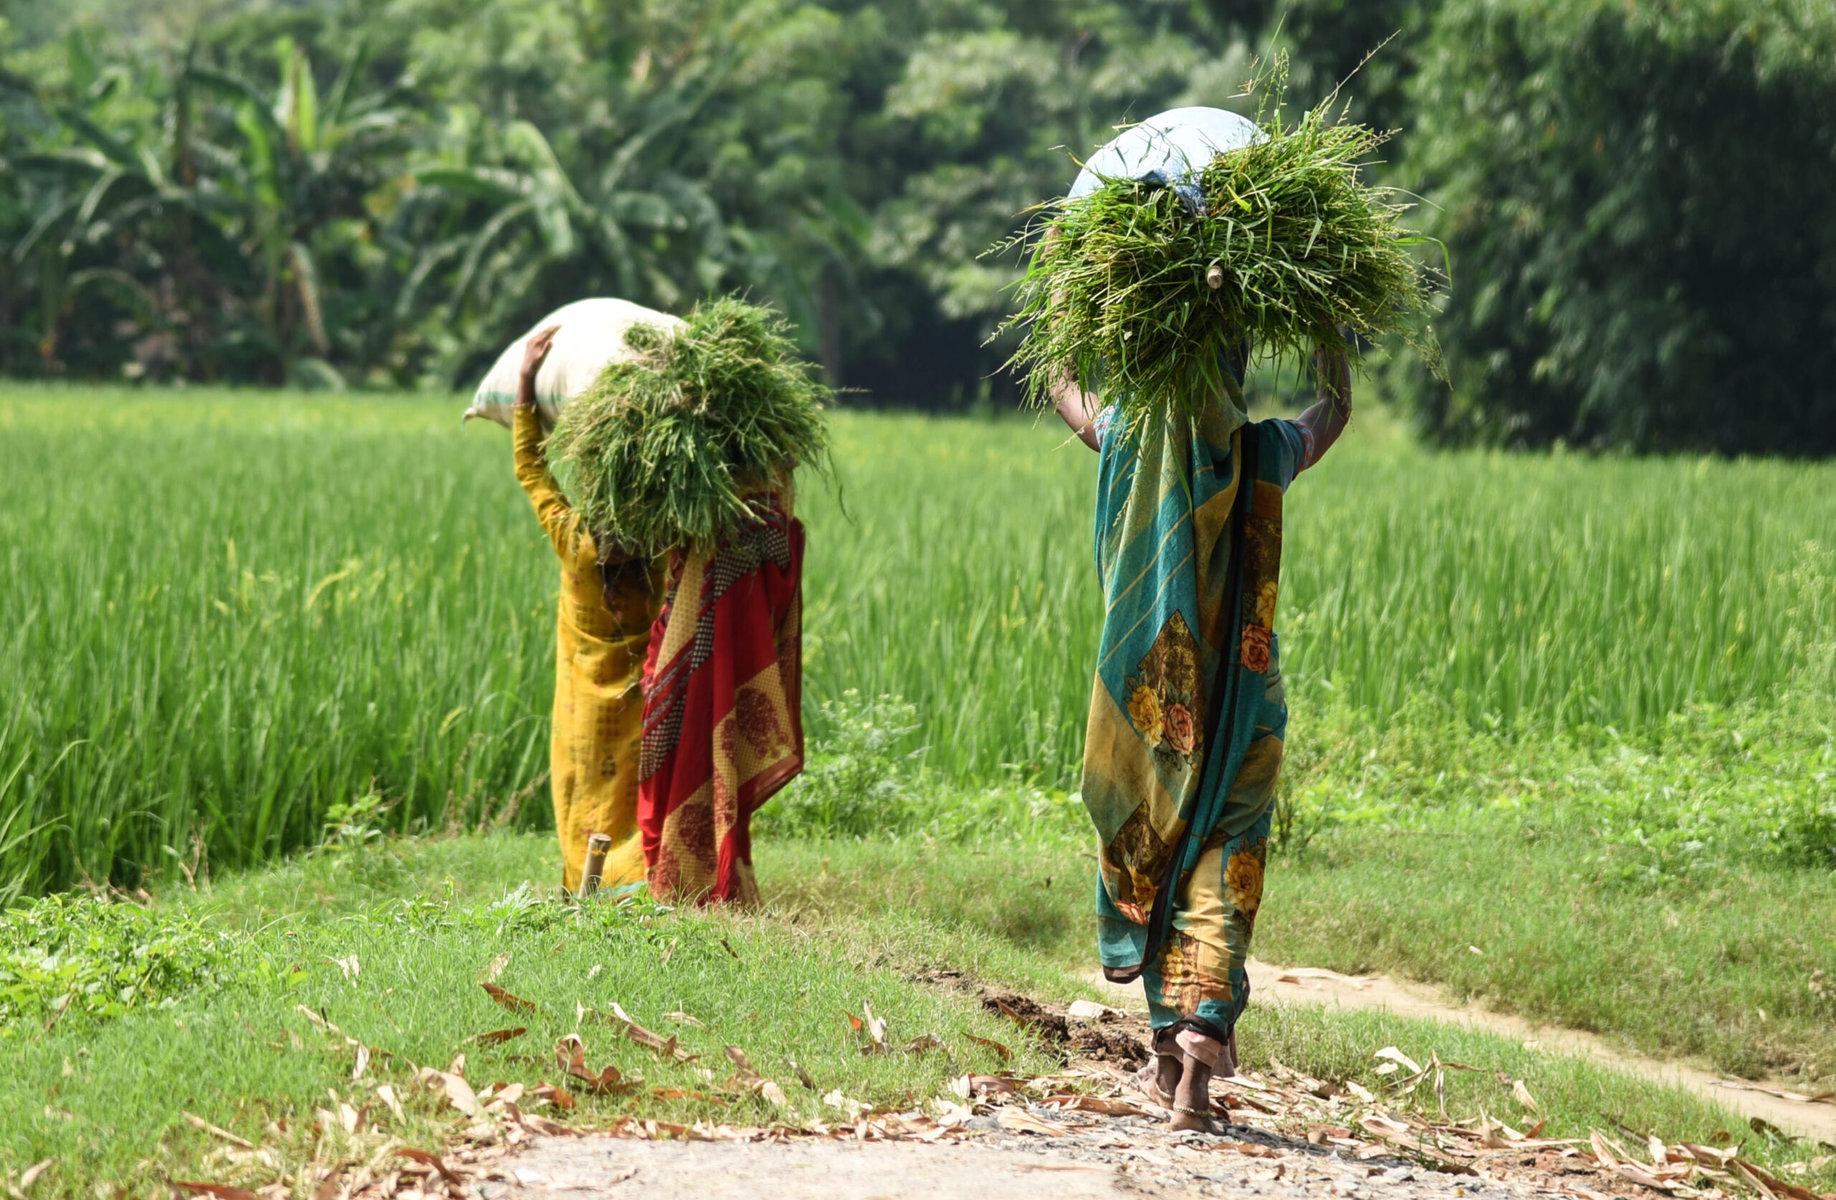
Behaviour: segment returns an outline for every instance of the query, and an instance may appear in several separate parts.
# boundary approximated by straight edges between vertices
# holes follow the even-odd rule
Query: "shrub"
[[[823,701],[817,725],[830,731],[818,741],[802,776],[759,813],[760,830],[786,837],[868,837],[906,829],[916,815],[909,792],[916,760],[922,752],[901,749],[920,727],[915,706],[891,695],[864,701],[856,689],[847,689],[838,701]]]

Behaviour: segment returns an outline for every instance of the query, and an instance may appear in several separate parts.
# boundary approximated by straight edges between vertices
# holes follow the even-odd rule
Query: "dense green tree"
[[[871,45],[844,84],[854,101],[846,142],[850,190],[872,216],[868,288],[885,325],[873,342],[852,348],[850,367],[875,394],[910,403],[1010,389],[999,369],[1008,348],[982,346],[1009,307],[1007,288],[1019,273],[1015,258],[987,257],[985,251],[1023,226],[1030,208],[1064,192],[1076,171],[1076,161],[1114,134],[1114,127],[1179,103],[1228,103],[1249,71],[1244,39],[1259,18],[1258,6],[1152,0],[1132,5],[929,0],[899,6],[831,0]]]
[[[1456,289],[1441,328],[1454,388],[1420,390],[1427,427],[1447,438],[1798,454],[1836,453],[1836,223],[1826,217],[1836,175],[1836,10],[1813,0],[1693,0],[1631,5],[1614,0],[1448,0],[1413,88],[1412,172],[1440,204],[1438,225],[1453,255]]]
[[[1340,86],[1352,119],[1400,135],[1392,148],[1404,142],[1410,122],[1407,86],[1419,67],[1420,49],[1432,27],[1440,0],[1297,0],[1280,11],[1273,37],[1293,55],[1295,93],[1314,99]]]
[[[1425,197],[1422,218],[1446,238],[1457,283],[1441,325],[1455,387],[1395,378],[1433,435],[1454,440],[1824,453],[1836,449],[1830,379],[1836,350],[1836,227],[1821,216],[1836,177],[1829,112],[1836,112],[1836,16],[1818,0],[1356,0],[264,0],[74,0],[0,25],[0,373],[445,385],[465,384],[508,338],[563,301],[604,292],[679,311],[701,295],[739,289],[784,308],[836,381],[865,399],[936,407],[1010,395],[1005,346],[984,344],[1009,307],[1017,260],[987,253],[1069,183],[1079,158],[1126,122],[1179,103],[1233,104],[1257,46],[1293,54],[1289,99],[1311,103],[1344,79],[1352,117],[1404,131],[1376,170]]]

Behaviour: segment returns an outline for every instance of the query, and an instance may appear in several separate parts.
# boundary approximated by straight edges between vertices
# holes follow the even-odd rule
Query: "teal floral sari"
[[[1261,894],[1274,788],[1280,766],[1286,719],[1273,624],[1280,568],[1282,495],[1302,463],[1303,434],[1289,421],[1248,422],[1234,393],[1195,419],[1167,419],[1131,429],[1118,419],[1103,430],[1096,518],[1096,564],[1105,595],[1105,615],[1087,733],[1082,794],[1101,841],[1097,911],[1101,957],[1107,977],[1121,983],[1143,978],[1156,1030],[1185,1021],[1227,1038],[1247,1001],[1246,955]]]

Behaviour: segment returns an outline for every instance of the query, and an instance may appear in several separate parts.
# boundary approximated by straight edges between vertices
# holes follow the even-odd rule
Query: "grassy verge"
[[[1461,832],[1346,831],[1297,858],[1278,858],[1270,869],[1255,953],[1268,961],[1322,966],[1350,973],[1384,971],[1446,985],[1457,996],[1491,1008],[1603,1034],[1649,1055],[1690,1057],[1738,1075],[1777,1074],[1813,1087],[1836,1075],[1836,1028],[1823,980],[1836,976],[1836,952],[1826,932],[1836,926],[1836,901],[1826,875],[1805,871],[1732,870],[1710,887],[1645,890],[1622,880],[1612,855],[1583,838],[1479,826]],[[1065,970],[1089,969],[1092,862],[1089,850],[1002,841],[910,847],[857,842],[774,847],[766,884],[781,903],[872,918],[916,908],[1011,942]]]
[[[821,1098],[834,1088],[855,1101],[896,1106],[944,1092],[951,1074],[1001,1065],[970,1034],[1010,1044],[1020,1071],[1046,1071],[1054,1058],[965,999],[914,981],[923,969],[946,966],[1060,1001],[1084,992],[1069,969],[1082,968],[1086,885],[1066,839],[951,845],[780,842],[760,848],[773,908],[757,918],[663,914],[640,902],[578,910],[540,899],[519,881],[549,875],[551,845],[541,836],[503,835],[360,844],[166,898],[128,923],[148,946],[152,930],[191,949],[120,1012],[86,999],[42,1032],[53,997],[29,1013],[16,986],[0,1062],[0,1180],[54,1157],[33,1196],[87,1196],[97,1180],[125,1185],[128,1195],[161,1194],[165,1177],[260,1183],[310,1157],[360,1157],[376,1147],[339,1130],[340,1102],[409,1144],[435,1146],[455,1120],[412,1086],[412,1063],[444,1068],[463,1053],[472,1083],[558,1081],[551,1047],[577,1028],[587,1042],[589,1066],[643,1075],[641,1090],[598,1100],[581,1093],[567,1120],[605,1123],[619,1115],[756,1122],[840,1115]],[[1372,1053],[1386,1044],[1479,1068],[1450,1074],[1447,1101],[1453,1113],[1514,1113],[1508,1079],[1524,1079],[1558,1134],[1616,1122],[1676,1138],[1748,1137],[1735,1117],[1683,1095],[1480,1033],[1370,1014],[1333,1014],[1259,1005],[1245,1030],[1252,1064],[1275,1058],[1317,1076],[1380,1086]],[[601,1024],[577,1021],[577,1003],[604,1012],[612,1002],[700,1057],[686,1064],[660,1060]],[[864,1056],[846,1015],[869,1004],[890,1022],[889,1042],[936,1033],[945,1052]],[[736,1044],[788,1094],[788,1112],[751,1093],[725,1092],[725,1045]],[[1749,1146],[1765,1163],[1827,1188],[1836,1178],[1802,1168],[1814,1151],[1800,1144]],[[478,973],[505,955],[496,983],[536,1008],[506,1013],[477,984]],[[301,1012],[308,1008],[372,1050],[363,1079],[353,1080],[354,1050]],[[187,1112],[256,1144],[272,1161],[263,1163],[188,1122]],[[66,948],[67,965],[115,954],[110,938],[83,936]],[[469,1038],[506,1027],[526,1027],[525,1035],[489,1047]],[[76,900],[57,909],[71,923],[97,902]],[[387,1082],[404,1105],[396,1117],[375,1090]],[[798,1087],[789,1059],[808,1070],[818,1089]]]
[[[892,956],[862,928],[839,940],[793,923],[660,913],[644,902],[571,909],[517,887],[503,868],[536,863],[541,840],[507,837],[374,846],[353,860],[298,863],[157,911],[153,927],[211,930],[207,948],[120,1014],[75,1003],[44,1033],[58,996],[29,1012],[19,1007],[0,1046],[0,1180],[44,1159],[57,1159],[33,1196],[87,1196],[93,1181],[123,1184],[132,1195],[162,1194],[164,1177],[257,1183],[309,1156],[360,1154],[367,1149],[338,1130],[340,1101],[412,1144],[433,1145],[450,1122],[413,1083],[414,1064],[444,1069],[461,1053],[471,1082],[561,1083],[579,1104],[561,1118],[601,1122],[631,1111],[662,1120],[752,1123],[842,1117],[821,1098],[836,1089],[853,1101],[900,1107],[945,1092],[953,1074],[1000,1069],[997,1053],[968,1039],[971,1034],[1011,1044],[1017,1069],[1043,1071],[1049,1060],[979,1008],[907,979],[898,968],[945,944],[919,921],[904,927]],[[596,1098],[555,1071],[554,1044],[578,1029],[592,1070],[611,1065],[643,1083],[634,1093]],[[605,1014],[615,1001],[645,1027],[678,1037],[695,1061],[659,1060],[603,1022],[577,1019],[577,1004]],[[888,1022],[889,1042],[936,1034],[944,1051],[866,1055],[846,1016],[869,1006]],[[727,1084],[726,1045],[736,1045],[788,1095],[784,1108]],[[274,1162],[234,1161],[221,1138],[193,1127],[186,1112],[257,1145]],[[479,973],[507,955],[496,983],[534,1008],[506,1012],[478,984]],[[371,1050],[364,1078],[353,1080],[355,1049],[315,1024],[308,1009]],[[993,945],[984,956],[956,941],[954,954],[996,974],[1013,952]],[[64,948],[66,963],[115,950],[86,934]],[[528,1032],[494,1046],[467,1039],[519,1026]],[[375,1089],[388,1083],[404,1107],[398,1118]],[[791,1058],[808,1072],[817,1090],[800,1087]]]
[[[1272,866],[1255,949],[1260,958],[1438,982],[1489,1007],[1607,1035],[1648,1055],[1691,1058],[1736,1075],[1773,1074],[1818,1091],[1836,1081],[1836,705],[1802,695],[1768,709],[1691,711],[1637,738],[1599,729],[1502,737],[1418,710],[1380,732],[1352,713],[1299,711],[1290,729],[1290,766],[1276,821],[1283,850]],[[772,819],[802,835],[764,856],[769,888],[784,903],[872,916],[915,908],[959,921],[1068,969],[1087,965],[1094,857],[1076,797],[1017,788],[976,796],[920,800],[921,787],[867,805],[836,799],[837,781],[819,774]],[[859,734],[838,743],[849,761],[871,758],[871,739]],[[826,829],[859,837],[806,840]]]

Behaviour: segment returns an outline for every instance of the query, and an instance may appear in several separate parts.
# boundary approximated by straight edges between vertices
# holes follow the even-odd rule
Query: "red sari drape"
[[[749,817],[802,768],[804,753],[800,703],[800,581],[804,528],[791,516],[788,498],[773,497],[757,504],[758,518],[745,522],[710,551],[681,553],[673,561],[663,607],[653,628],[644,675],[643,737],[639,769],[638,816],[651,891],[659,900],[754,903],[758,897],[750,856]]]

